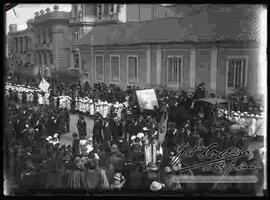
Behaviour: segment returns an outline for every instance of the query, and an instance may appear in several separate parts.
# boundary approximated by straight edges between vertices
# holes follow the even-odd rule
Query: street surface
[[[70,132],[62,135],[60,139],[60,145],[72,145],[73,137],[72,139],[72,134],[74,133],[78,133],[77,126],[77,122],[79,118],[79,115],[77,114],[71,114],[70,117]],[[93,126],[94,122],[90,117],[86,116],[85,117],[85,118],[87,126],[87,134],[86,138],[92,137],[93,133]]]

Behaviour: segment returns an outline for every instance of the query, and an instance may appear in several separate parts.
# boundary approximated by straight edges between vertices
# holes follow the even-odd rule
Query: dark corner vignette
[[[110,3],[98,4],[36,4],[8,3],[4,5],[5,19],[3,55],[4,60],[3,131],[3,191],[5,196],[47,196],[51,195],[92,196],[172,196],[176,197],[197,196],[238,196],[267,197],[266,148],[266,10],[265,6],[258,4],[114,4]]]

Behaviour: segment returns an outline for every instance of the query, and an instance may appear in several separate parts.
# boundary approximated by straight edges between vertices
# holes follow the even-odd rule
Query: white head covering
[[[144,133],[138,133],[137,136],[139,138],[143,138],[144,137]]]
[[[135,140],[136,138],[136,136],[134,134],[132,137],[131,135],[131,140]]]

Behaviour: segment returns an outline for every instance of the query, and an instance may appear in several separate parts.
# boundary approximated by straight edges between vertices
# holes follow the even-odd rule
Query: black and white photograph
[[[3,147],[3,196],[75,195],[82,196],[122,195],[133,196],[241,196],[264,197],[267,193],[267,26],[267,6],[262,4],[135,4],[91,3],[79,4],[73,3],[11,3],[3,4],[4,37],[3,56],[3,127],[2,131]]]

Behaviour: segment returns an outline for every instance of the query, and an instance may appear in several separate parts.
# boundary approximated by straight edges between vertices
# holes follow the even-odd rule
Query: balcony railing
[[[52,50],[53,46],[52,43],[48,43],[44,44],[35,44],[34,48],[35,46],[35,49],[37,49]]]

